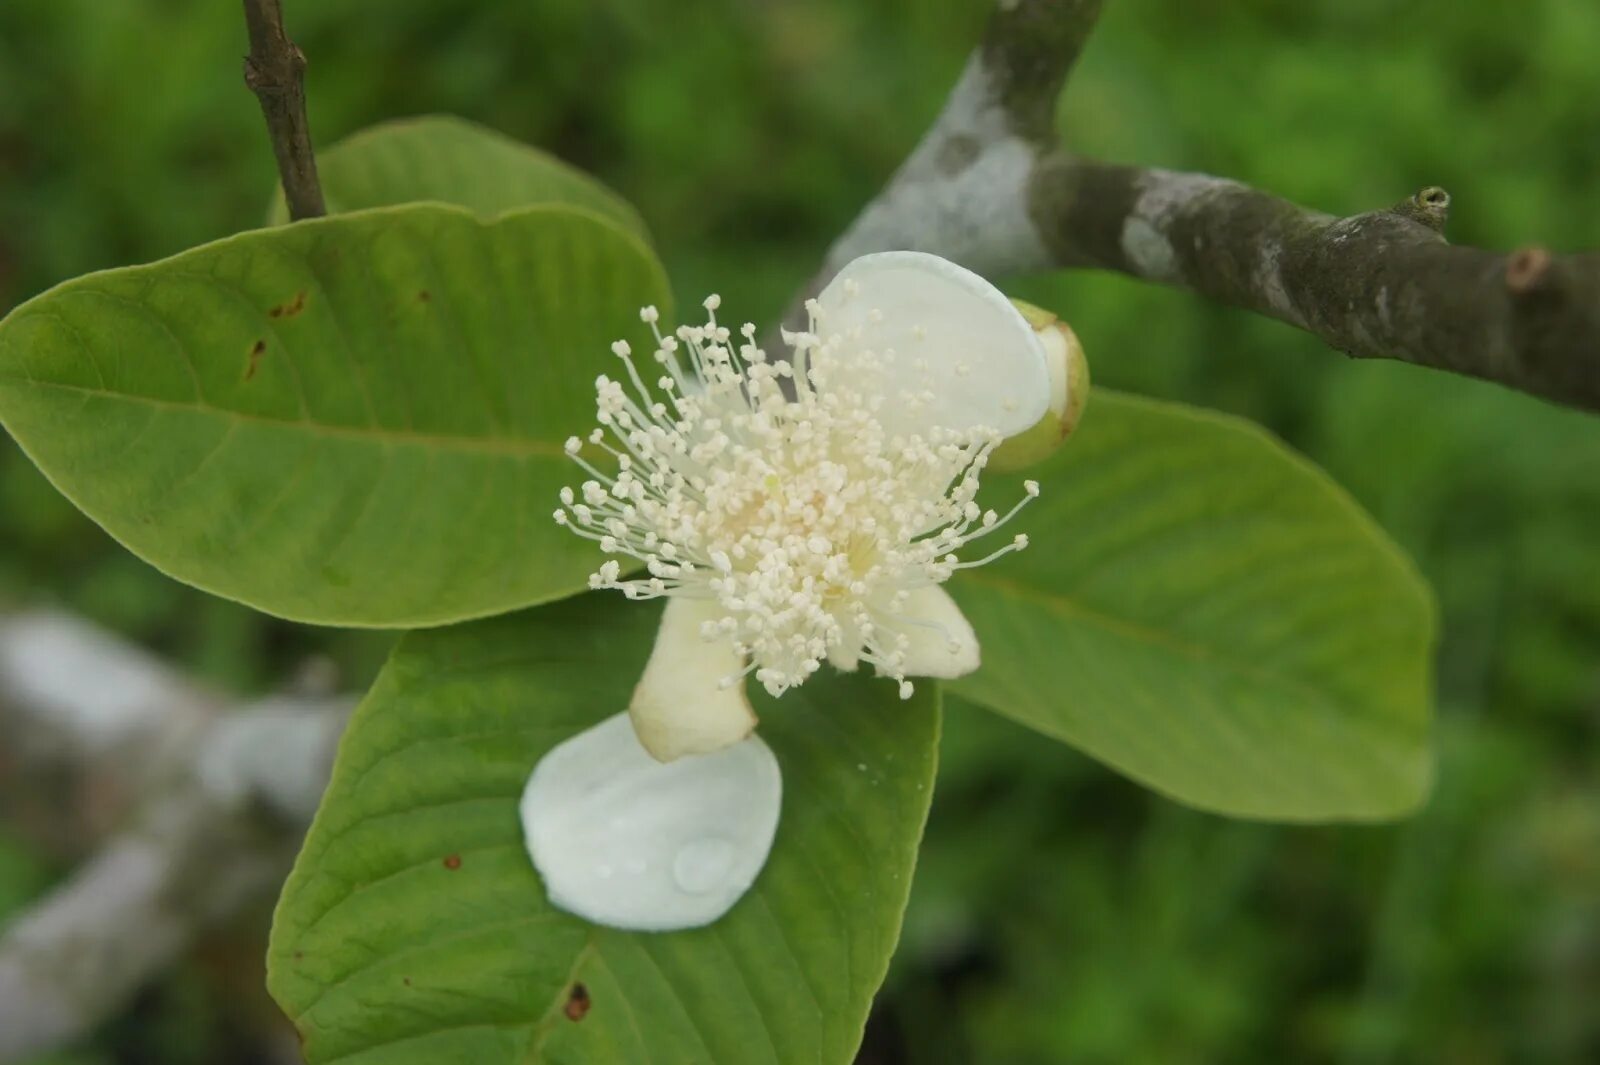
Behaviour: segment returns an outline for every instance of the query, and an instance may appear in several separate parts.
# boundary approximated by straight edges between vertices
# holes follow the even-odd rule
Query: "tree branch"
[[[1027,210],[1027,182],[1037,157],[1055,143],[1055,105],[1071,68],[1098,19],[1102,0],[1001,0],[990,19],[982,45],[973,53],[938,118],[885,188],[830,249],[821,268],[795,302],[786,320],[796,320],[804,297],[815,294],[847,261],[876,250],[907,249],[935,252],[966,263],[981,262],[992,275],[1033,269],[1048,253]]]
[[[1030,185],[1030,212],[1051,255],[1038,265],[1103,268],[1178,287],[1298,326],[1352,357],[1394,359],[1480,378],[1575,407],[1600,411],[1600,252],[1557,257],[1535,247],[1508,254],[1450,245],[1441,234],[1449,197],[1434,187],[1392,208],[1341,218],[1313,211],[1233,182],[1205,176],[1091,163],[1055,154],[1036,165]]]
[[[0,622],[0,725],[10,757],[19,741],[22,753],[0,775],[73,765],[81,775],[115,776],[118,806],[136,811],[130,821],[64,884],[15,920],[0,936],[0,1063],[20,1061],[75,1039],[123,1006],[144,983],[167,967],[201,933],[278,889],[320,795],[352,699],[332,697],[274,698],[232,710],[184,682],[153,657],[81,621],[54,613],[29,613]]]
[[[251,51],[244,61],[245,82],[258,98],[271,138],[290,217],[294,220],[323,216],[326,212],[310,135],[303,84],[306,57],[286,34],[283,23],[281,0],[243,0]]]
[[[1098,14],[1100,3],[1003,0],[937,121],[890,182],[835,244],[801,297],[815,293],[845,262],[872,251],[901,248],[934,252],[993,277],[1063,268],[1101,268],[1177,287],[1295,325],[1354,357],[1394,359],[1477,377],[1567,405],[1600,411],[1600,253],[1556,256],[1535,247],[1506,254],[1449,245],[1442,236],[1450,197],[1432,187],[1388,209],[1342,218],[1307,209],[1227,179],[1103,164],[1075,157],[1055,145],[1054,109],[1057,96]]]
[[[1056,109],[1061,92],[1099,18],[1104,0],[999,0],[976,56],[988,77],[993,102],[1006,116],[1013,133],[1037,145],[1056,142]]]

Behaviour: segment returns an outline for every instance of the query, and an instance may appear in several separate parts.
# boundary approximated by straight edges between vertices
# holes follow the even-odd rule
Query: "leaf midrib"
[[[408,445],[496,455],[505,457],[563,459],[566,452],[557,442],[520,437],[467,436],[455,434],[400,430],[371,426],[344,426],[308,419],[283,419],[233,410],[198,401],[175,401],[78,385],[13,376],[0,376],[0,382],[9,385],[79,394],[138,407],[202,415],[236,422],[261,425],[279,429],[303,431],[315,436],[377,443],[390,446]]]

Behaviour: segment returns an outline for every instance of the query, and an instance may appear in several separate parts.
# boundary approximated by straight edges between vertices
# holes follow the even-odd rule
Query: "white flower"
[[[865,661],[910,696],[913,676],[952,677],[976,668],[979,651],[970,629],[938,585],[956,572],[1026,546],[1019,534],[979,559],[960,560],[968,546],[1003,529],[1029,497],[1002,514],[976,504],[979,476],[991,450],[1008,434],[1030,428],[1047,410],[1051,385],[1036,335],[1008,301],[980,279],[934,256],[892,252],[856,261],[810,305],[811,331],[784,336],[793,358],[774,362],[755,344],[750,323],[735,337],[716,319],[717,297],[705,300],[708,322],[662,336],[653,307],[643,312],[659,343],[650,359],[637,358],[622,341],[614,347],[625,372],[596,380],[598,422],[588,442],[615,461],[614,472],[589,462],[575,437],[567,449],[592,479],[564,492],[554,519],[613,555],[590,578],[591,588],[615,588],[634,599],[671,597],[660,640],[635,697],[633,715],[645,747],[663,761],[741,740],[754,724],[739,682],[749,672],[775,697],[803,682],[827,661],[848,671]],[[1017,373],[993,365],[996,338],[1015,340]],[[644,575],[624,579],[620,557],[644,564]]]
[[[757,346],[749,323],[735,334],[717,321],[718,297],[706,299],[707,322],[662,334],[654,307],[641,312],[658,339],[655,352],[639,357],[619,341],[620,374],[596,379],[598,429],[565,449],[590,478],[563,492],[554,519],[610,554],[588,583],[638,599],[668,598],[657,640],[629,708],[632,731],[608,721],[547,755],[524,798],[523,814],[531,852],[558,905],[602,923],[654,929],[709,923],[733,904],[762,864],[778,814],[778,787],[762,787],[749,804],[687,803],[677,833],[744,846],[720,890],[695,892],[690,903],[661,854],[632,876],[592,857],[597,850],[660,847],[660,827],[599,831],[599,824],[642,825],[629,813],[584,814],[590,832],[569,838],[548,825],[568,816],[575,795],[590,803],[601,785],[623,805],[645,803],[656,780],[685,795],[701,773],[663,764],[689,758],[713,787],[729,745],[760,747],[743,680],[749,674],[775,697],[804,682],[826,663],[848,671],[866,663],[910,697],[916,676],[954,678],[978,668],[978,639],[941,584],[955,573],[1027,547],[1026,535],[1000,532],[1039,490],[1035,482],[1002,513],[977,503],[980,474],[997,444],[1048,417],[1053,384],[1041,341],[1016,308],[984,279],[933,255],[891,251],[850,263],[808,307],[809,330],[783,336],[790,357],[775,361]],[[551,787],[547,764],[574,759],[567,746],[597,743],[610,752],[579,759],[595,776],[567,772],[565,787]],[[748,827],[753,813],[767,829],[729,834],[735,819]]]

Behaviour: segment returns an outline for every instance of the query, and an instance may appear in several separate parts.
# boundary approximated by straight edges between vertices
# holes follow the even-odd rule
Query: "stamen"
[[[887,433],[879,417],[885,397],[863,385],[889,354],[864,349],[860,335],[829,334],[819,305],[809,300],[807,331],[782,334],[791,357],[773,362],[755,342],[756,326],[745,322],[735,335],[715,320],[721,301],[715,295],[704,301],[707,322],[662,335],[655,307],[639,312],[658,342],[653,358],[664,368],[650,388],[624,340],[611,349],[626,367],[626,386],[603,375],[596,379],[596,421],[587,443],[611,459],[611,473],[584,456],[585,438],[570,437],[563,449],[590,480],[562,491],[554,521],[612,555],[588,579],[592,588],[614,588],[635,601],[674,596],[717,601],[725,614],[702,634],[748,656],[744,671],[721,681],[730,687],[752,673],[774,696],[802,683],[833,653],[846,654],[892,679],[904,699],[915,689],[904,673],[909,628],[932,628],[956,651],[960,644],[940,625],[902,613],[909,591],[940,583],[960,569],[982,565],[1027,546],[1023,535],[978,560],[962,561],[956,552],[1006,525],[1040,493],[1036,481],[1024,482],[1025,496],[1003,514],[976,504],[979,475],[1000,437],[984,428],[959,433],[933,426],[908,438]],[[622,557],[643,564],[647,576],[622,578]],[[929,397],[909,393],[888,401],[926,405]]]

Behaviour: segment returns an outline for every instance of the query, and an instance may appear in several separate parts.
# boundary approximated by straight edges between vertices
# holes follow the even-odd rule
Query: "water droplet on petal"
[[[702,894],[715,889],[721,885],[732,868],[736,850],[729,841],[716,837],[707,837],[686,843],[678,852],[673,862],[673,876],[678,886],[687,893]]]
[[[641,747],[628,714],[622,711],[552,749],[533,772],[519,806],[526,843],[551,905],[593,922],[627,929],[662,931],[703,926],[723,915],[754,882],[768,855],[781,810],[781,778],[775,757],[759,738],[753,737],[714,753],[659,763]]]

